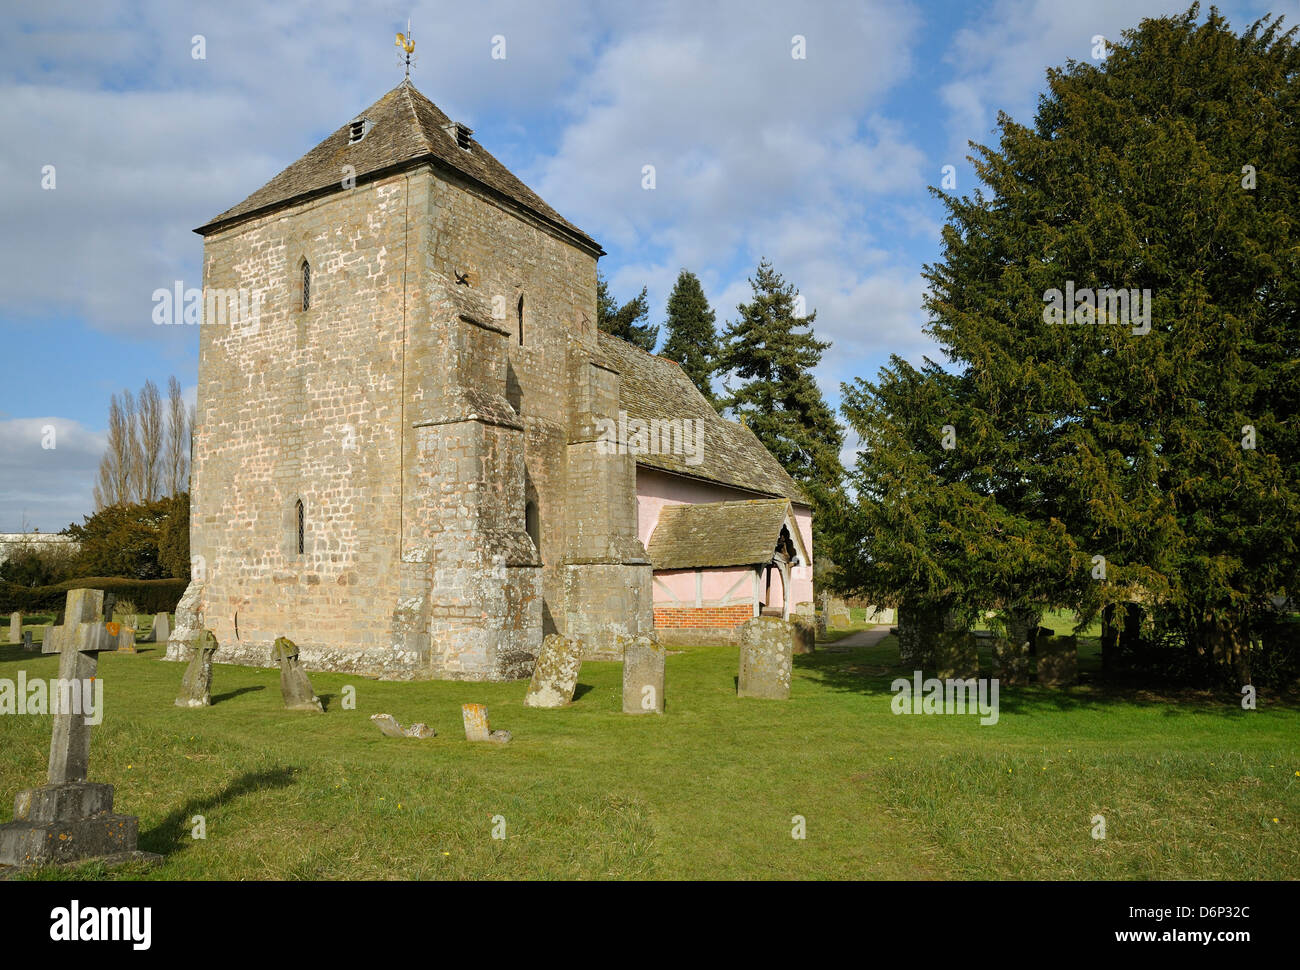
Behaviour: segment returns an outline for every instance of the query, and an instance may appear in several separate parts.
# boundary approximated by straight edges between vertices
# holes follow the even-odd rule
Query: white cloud
[[[106,433],[87,429],[78,422],[58,417],[0,420],[0,454],[5,455],[0,467],[0,531],[30,531],[34,526],[44,532],[57,532],[93,512],[92,487],[106,443]]]

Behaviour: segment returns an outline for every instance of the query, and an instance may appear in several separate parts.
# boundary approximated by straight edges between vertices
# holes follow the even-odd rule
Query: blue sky
[[[201,239],[191,230],[242,199],[401,80],[393,34],[411,18],[418,59],[412,81],[538,193],[608,250],[600,265],[621,300],[649,286],[652,322],[661,323],[668,291],[682,266],[699,274],[722,326],[749,292],[746,278],[764,256],[804,293],[819,335],[834,342],[816,376],[831,403],[838,403],[840,381],[873,376],[892,352],[913,360],[936,351],[923,334],[921,266],[938,258],[942,208],[926,191],[954,164],[960,193],[973,189],[967,141],[991,143],[998,110],[1029,123],[1048,66],[1092,58],[1093,36],[1115,37],[1145,16],[1181,13],[1187,4],[1130,0],[989,0],[985,2],[676,2],[603,4],[542,0],[462,4],[314,2],[42,3],[6,13],[0,45],[0,195],[0,347],[7,365],[0,392],[0,531],[57,530],[89,513],[111,393],[177,375],[192,400],[197,378],[196,330],[153,325],[151,295],[158,287],[201,286]],[[1220,4],[1235,30],[1270,12],[1296,16],[1295,2]],[[656,189],[642,189],[642,167],[656,168]],[[793,36],[805,37],[806,58],[791,57]],[[55,166],[55,189],[40,186],[46,165]],[[40,447],[46,426],[56,428],[55,448]],[[490,56],[496,36],[505,37],[505,59]],[[204,58],[194,58],[194,36],[203,36]]]

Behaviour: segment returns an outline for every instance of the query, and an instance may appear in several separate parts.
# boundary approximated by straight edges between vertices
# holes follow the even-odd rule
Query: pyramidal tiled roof
[[[351,165],[359,182],[368,175],[424,161],[449,168],[487,188],[490,192],[526,209],[600,253],[599,245],[560,215],[471,137],[468,150],[459,146],[454,133],[445,130],[453,121],[406,80],[355,117],[367,119],[372,125],[360,141],[349,144],[352,119],[240,203],[217,216],[195,231],[204,235],[233,222],[309,196],[341,188],[344,166]]]
[[[646,352],[624,340],[602,332],[598,332],[598,359],[620,374],[620,406],[629,417],[646,421],[690,418],[702,422],[702,453],[698,462],[689,461],[687,456],[668,453],[646,453],[635,456],[638,464],[808,505],[808,497],[748,427],[722,418],[676,362]]]

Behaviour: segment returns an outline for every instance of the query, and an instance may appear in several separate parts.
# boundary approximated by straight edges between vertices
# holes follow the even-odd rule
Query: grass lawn
[[[523,708],[524,684],[394,683],[338,674],[310,674],[326,715],[283,711],[276,671],[217,664],[212,708],[192,711],[172,706],[184,670],[148,644],[136,655],[101,655],[107,715],[94,733],[90,779],[117,785],[117,810],[140,816],[140,848],[166,855],[160,868],[116,870],[111,877],[164,879],[573,878],[977,878],[1229,879],[1300,878],[1300,708],[1263,701],[1255,713],[1202,693],[1167,697],[1082,686],[1064,691],[1004,690],[999,723],[980,727],[977,716],[893,715],[889,683],[899,673],[893,637],[871,648],[832,646],[797,659],[789,702],[735,698],[736,650],[703,646],[668,657],[665,716],[620,714],[620,664],[585,663],[575,704],[561,711]],[[6,715],[0,721],[0,821],[10,820],[14,793],[44,783],[51,718]],[[509,746],[464,742],[459,707],[470,700],[488,704],[492,726],[514,732]],[[57,660],[0,646],[0,678],[55,676]],[[367,718],[378,711],[430,724],[440,735],[429,741],[385,739]],[[94,866],[36,873],[45,878],[105,876]],[[356,688],[356,710],[341,709],[345,684]],[[1097,814],[1106,816],[1106,840],[1090,837]],[[806,818],[806,839],[791,838],[794,815]],[[206,840],[190,836],[195,815],[206,818]],[[505,820],[505,839],[492,838],[495,817]]]

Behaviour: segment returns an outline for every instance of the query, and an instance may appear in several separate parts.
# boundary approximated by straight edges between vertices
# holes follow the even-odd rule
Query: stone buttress
[[[565,484],[567,533],[562,568],[564,578],[565,636],[582,641],[584,659],[623,659],[623,639],[653,632],[652,595],[652,570],[644,548],[637,536],[635,458],[623,448],[613,446],[602,427],[618,426],[619,375],[595,360],[587,348],[574,344],[569,355],[571,402]]]

